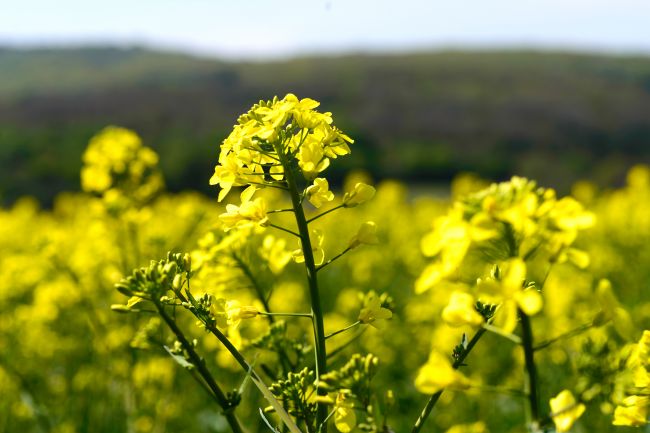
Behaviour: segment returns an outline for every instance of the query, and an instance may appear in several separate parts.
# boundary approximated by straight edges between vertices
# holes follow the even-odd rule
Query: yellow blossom
[[[324,261],[325,254],[324,250],[322,246],[324,239],[324,235],[322,230],[315,229],[311,229],[311,234],[310,238],[315,265],[321,265]],[[300,248],[293,251],[292,254],[293,260],[297,263],[304,263],[304,255],[303,250]]]
[[[337,429],[342,433],[349,433],[356,427],[356,416],[353,404],[348,401],[344,393],[339,393],[337,396],[334,411],[334,422]]]
[[[527,270],[525,262],[519,258],[514,258],[507,261],[500,267],[500,275],[478,281],[479,292],[492,302],[500,305],[495,320],[495,325],[499,326],[506,332],[511,333],[515,329],[517,322],[517,308],[521,309],[527,316],[536,315],[543,307],[543,298],[534,286],[524,288]]]
[[[648,409],[650,402],[649,398],[646,396],[634,396],[636,395],[626,397],[621,404],[616,407],[614,414],[613,425],[622,426],[629,426],[638,427],[647,425]]]
[[[469,383],[468,379],[460,372],[454,369],[449,359],[445,356],[437,351],[432,351],[427,362],[419,370],[415,382],[415,386],[419,392],[427,394],[433,394],[444,389],[449,387],[463,389],[467,387]]]
[[[466,325],[475,326],[480,326],[484,321],[483,317],[478,312],[475,307],[475,300],[473,296],[464,292],[454,291],[451,295],[448,305],[442,310],[442,319],[449,325],[453,327],[458,327]]]
[[[286,243],[285,239],[277,238],[272,235],[267,235],[264,239],[260,251],[260,255],[267,260],[269,268],[274,274],[279,274],[292,258],[291,253],[285,249]]]
[[[224,230],[227,231],[233,228],[248,226],[255,224],[264,227],[268,221],[266,210],[266,203],[261,197],[254,200],[243,202],[240,207],[229,203],[226,207],[227,212],[220,215],[219,218],[224,225]]]
[[[575,422],[585,411],[585,405],[577,401],[569,390],[563,390],[555,397],[550,399],[550,403],[551,415],[556,427],[556,432],[561,433],[569,431]]]
[[[447,430],[445,433],[488,433],[488,430],[486,426],[483,422],[477,422],[470,424],[464,424],[456,425]]]
[[[368,298],[365,306],[361,310],[358,317],[358,321],[364,324],[369,324],[377,328],[376,321],[381,320],[389,319],[392,317],[392,313],[389,309],[382,307],[380,299],[373,293],[371,293]]]
[[[376,191],[374,187],[371,186],[364,183],[358,183],[354,186],[353,190],[345,193],[343,199],[343,203],[344,207],[354,207],[366,202],[374,197]]]
[[[318,174],[326,169],[329,165],[329,159],[325,155],[321,144],[313,140],[309,140],[302,144],[297,155],[298,162],[306,179],[314,179]]]
[[[352,237],[348,245],[348,248],[351,249],[355,248],[363,244],[373,245],[379,242],[376,232],[377,228],[375,223],[372,221],[367,221],[360,226],[356,235]]]
[[[329,185],[327,180],[323,178],[316,178],[311,186],[306,189],[306,194],[309,202],[317,208],[319,208],[325,203],[332,201],[334,198],[334,194],[329,189]]]

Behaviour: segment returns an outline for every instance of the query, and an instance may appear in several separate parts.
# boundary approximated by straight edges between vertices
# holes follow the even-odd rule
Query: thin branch
[[[338,330],[325,336],[325,339],[328,339],[334,336],[353,328],[361,324],[361,321],[356,321],[356,322],[344,328]]]
[[[482,327],[487,331],[493,333],[509,340],[516,344],[521,345],[523,340],[518,336],[514,334],[506,332],[500,328],[490,324],[486,323]]]
[[[300,236],[299,234],[295,232],[280,226],[270,223],[266,224],[269,226],[277,229],[288,233],[299,238],[300,238]]]
[[[321,213],[307,220],[307,223],[310,223],[330,213],[343,207],[345,206],[341,204],[342,205],[335,206],[335,207]]]
[[[328,359],[332,358],[339,354],[362,336],[368,328],[369,327],[363,327],[360,332],[359,332],[349,340],[339,346],[328,353]]]
[[[272,317],[277,316],[294,317],[298,317],[313,318],[313,315],[310,313],[272,313],[264,311],[260,311],[259,314],[261,315],[268,316]]]
[[[333,257],[326,262],[316,268],[316,271],[319,271],[325,267],[341,257],[352,249],[351,247],[347,247],[347,248],[337,255]]]
[[[543,349],[559,341],[566,339],[571,338],[580,334],[590,329],[595,326],[592,321],[592,323],[584,324],[574,329],[562,334],[547,340],[534,346],[533,349],[535,351]]]

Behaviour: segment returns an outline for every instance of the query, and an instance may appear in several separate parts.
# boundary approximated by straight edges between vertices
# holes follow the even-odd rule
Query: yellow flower
[[[374,197],[376,191],[374,187],[371,186],[364,183],[357,183],[353,190],[345,193],[343,199],[343,203],[344,207],[354,207],[366,202]]]
[[[334,194],[329,189],[329,185],[327,180],[323,178],[316,178],[311,186],[306,189],[306,194],[308,198],[309,202],[317,208],[320,208],[324,203],[332,201],[334,198]]]
[[[447,430],[445,433],[488,433],[488,430],[486,426],[483,422],[477,422],[470,424],[464,424],[456,425]]]
[[[356,417],[352,403],[348,402],[344,393],[339,393],[337,396],[334,411],[334,422],[337,429],[342,433],[350,433],[356,425]]]
[[[158,156],[152,149],[144,146],[139,136],[128,129],[113,126],[109,126],[92,138],[83,156],[84,165],[81,171],[81,182],[83,191],[101,193],[106,197],[110,192],[119,193],[120,197],[139,202],[144,202],[150,199],[164,187],[161,173],[157,170]]]
[[[596,289],[596,297],[600,304],[602,310],[606,317],[612,321],[615,331],[624,339],[629,341],[634,339],[635,329],[632,319],[628,311],[621,306],[614,292],[610,281],[606,279],[601,279]],[[645,331],[642,340],[645,336],[647,331]],[[641,346],[641,341],[638,345]],[[650,332],[647,334],[650,336]]]
[[[498,313],[495,318],[495,325],[500,327],[506,332],[511,333],[517,326],[517,308],[521,309],[527,316],[535,315],[542,309],[543,299],[540,293],[533,287],[523,288],[526,276],[526,264],[521,258],[513,258],[504,263],[499,269],[501,274],[498,278],[492,277],[478,281],[478,290],[487,297],[491,302],[499,304]]]
[[[292,258],[291,252],[285,250],[286,240],[276,238],[272,235],[268,235],[264,238],[260,252],[261,257],[262,257],[268,261],[269,269],[275,274],[279,274]]]
[[[584,412],[586,408],[584,404],[577,402],[572,393],[568,390],[562,390],[555,398],[551,398],[550,401],[551,416],[556,426],[556,432],[561,433],[569,431],[575,422]]]
[[[421,367],[415,380],[415,386],[419,392],[427,394],[433,394],[444,389],[449,387],[463,389],[468,386],[469,380],[461,373],[454,368],[448,358],[444,355],[434,350],[430,355],[426,364]]]
[[[246,184],[245,178],[243,179],[244,170],[241,162],[235,158],[233,154],[229,154],[229,155],[221,159],[219,165],[215,166],[215,171],[209,182],[212,185],[218,185],[222,188],[219,193],[218,200],[220,202],[224,199],[233,186],[241,186]]]
[[[375,321],[389,319],[392,317],[392,313],[389,309],[382,307],[380,299],[373,293],[371,293],[368,298],[365,306],[361,310],[357,319],[363,324],[369,324],[377,328]]]
[[[629,396],[624,399],[621,405],[617,406],[614,413],[613,425],[622,426],[630,426],[637,427],[644,426],[648,424],[647,418],[648,414],[649,399],[645,396]]]
[[[325,252],[322,246],[324,239],[324,235],[322,231],[317,229],[311,229],[311,234],[310,238],[315,265],[321,265],[324,261]],[[295,250],[292,253],[293,260],[297,263],[304,263],[304,254],[302,248]]]
[[[306,179],[313,179],[321,172],[325,170],[329,165],[330,161],[325,155],[321,144],[314,140],[307,139],[302,145],[297,155],[298,162],[300,167],[301,168]]]
[[[213,301],[211,305],[211,313],[218,327],[224,329],[228,327],[237,328],[242,320],[253,318],[259,314],[259,310],[253,306],[242,306],[238,300],[228,300],[220,298]]]
[[[218,216],[224,225],[224,230],[228,231],[233,228],[238,227],[243,227],[256,224],[263,227],[267,224],[268,220],[265,201],[261,198],[254,199],[256,200],[242,202],[240,207],[229,203],[226,207],[227,212]]]
[[[479,326],[483,324],[484,320],[475,308],[475,300],[473,296],[464,292],[454,291],[447,306],[443,309],[442,316],[443,320],[449,325],[453,327],[458,327],[466,325],[475,326]]]
[[[373,245],[379,242],[376,232],[377,228],[376,225],[373,221],[369,221],[362,224],[359,229],[356,235],[352,237],[349,243],[348,248],[352,249],[357,247],[363,244]]]

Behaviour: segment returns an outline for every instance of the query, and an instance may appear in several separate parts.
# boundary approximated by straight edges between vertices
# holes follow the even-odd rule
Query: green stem
[[[524,352],[525,363],[527,375],[528,392],[529,424],[529,429],[533,432],[538,430],[540,423],[538,388],[538,378],[536,366],[534,360],[534,348],[532,330],[530,319],[523,311],[519,310],[519,314],[522,328],[522,344]]]
[[[486,323],[482,325],[485,330],[500,336],[509,340],[518,345],[522,344],[522,341],[520,337],[514,334],[508,333],[497,327],[490,324]]]
[[[319,271],[325,267],[341,257],[353,248],[349,247],[348,247],[347,248],[337,255],[330,259],[326,262],[316,268],[316,271]]]
[[[238,254],[234,253],[233,252],[232,256],[235,261],[244,274],[248,279],[250,281],[257,296],[266,311],[270,311],[270,307],[263,290],[261,286],[255,277],[255,276],[249,267],[242,259]],[[269,321],[272,322],[274,321],[272,317],[269,317]]]
[[[187,352],[193,365],[194,365],[216,400],[223,410],[227,421],[234,433],[244,433],[238,421],[233,412],[234,409],[221,389],[214,379],[203,361],[177,325],[169,316],[160,303],[154,302],[155,305],[160,315]]]
[[[310,223],[330,213],[343,207],[345,206],[343,205],[342,204],[335,207],[321,213],[307,220],[307,223]]]
[[[316,383],[320,383],[320,377],[327,372],[327,359],[323,315],[317,278],[317,272],[312,249],[308,224],[302,205],[300,194],[294,172],[291,167],[280,145],[275,148],[285,168],[285,175],[294,210],[295,218],[300,236],[309,287],[314,332],[316,365]],[[316,425],[320,427],[328,415],[327,405],[323,403],[318,403],[316,421]],[[318,395],[326,395],[327,391],[318,387]],[[323,433],[327,433],[327,425],[323,425],[322,429]]]
[[[579,327],[574,329],[555,337],[545,341],[539,344],[534,346],[533,350],[535,351],[543,349],[559,341],[566,339],[571,338],[580,334],[590,329],[595,326],[592,322],[587,324],[584,324]]]
[[[338,330],[325,336],[326,339],[328,339],[334,336],[353,328],[357,326],[362,323],[359,321],[356,322],[344,328]]]
[[[262,315],[272,317],[276,316],[285,317],[298,317],[313,318],[313,315],[310,313],[271,313],[267,311],[260,311],[259,314]]]
[[[444,390],[444,389],[437,392],[430,396],[429,400],[422,411],[410,433],[418,433],[422,428],[424,423],[441,396]],[[454,369],[458,369],[463,363],[470,352],[486,331],[484,328],[479,329],[468,343],[465,349],[459,357],[455,361],[452,366]]]
[[[283,227],[270,223],[266,224],[269,226],[277,229],[288,233],[300,238],[301,237],[300,234],[297,233]]]

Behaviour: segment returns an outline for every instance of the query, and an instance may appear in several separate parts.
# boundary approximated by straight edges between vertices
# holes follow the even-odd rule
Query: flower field
[[[111,126],[99,132],[87,146],[80,175],[83,192],[59,194],[52,209],[43,210],[28,196],[0,212],[0,432],[106,433],[119,432],[430,432],[467,433],[632,431],[647,425],[650,391],[650,266],[650,167],[633,166],[623,187],[605,189],[579,181],[567,198],[520,176],[498,184],[459,173],[446,197],[409,192],[409,186],[391,180],[375,183],[363,172],[350,172],[341,190],[331,190],[326,169],[354,150],[354,139],[335,127],[335,115],[318,111],[319,102],[290,95],[253,105],[214,154],[213,198],[194,193],[166,194],[157,156],[133,131]]]

